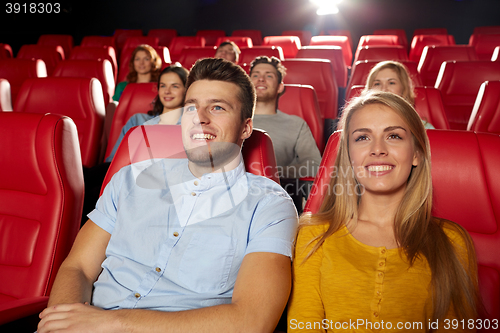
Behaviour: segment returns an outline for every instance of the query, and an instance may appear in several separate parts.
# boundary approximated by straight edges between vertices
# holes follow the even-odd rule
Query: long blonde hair
[[[470,236],[463,228],[452,222],[432,217],[432,189],[430,147],[424,127],[417,113],[407,101],[393,93],[378,91],[371,91],[352,99],[344,111],[339,124],[341,134],[335,165],[336,174],[330,181],[330,190],[339,187],[345,189],[338,195],[330,191],[326,195],[318,213],[313,215],[305,215],[301,217],[301,227],[313,224],[328,224],[326,232],[311,242],[316,242],[306,260],[323,244],[325,240],[344,226],[355,227],[352,221],[357,221],[358,207],[360,198],[359,185],[352,170],[349,154],[348,127],[354,113],[367,105],[382,104],[394,110],[407,124],[412,134],[414,148],[419,156],[419,164],[413,168],[409,177],[403,198],[400,203],[394,219],[394,235],[402,255],[406,257],[410,267],[421,256],[426,258],[432,273],[431,283],[433,295],[433,320],[443,318],[452,305],[459,319],[471,319],[477,317],[477,308],[480,304],[477,282],[477,264],[473,245]],[[463,254],[459,254],[442,228],[446,226],[453,229],[461,235],[467,247],[467,257],[463,259]]]

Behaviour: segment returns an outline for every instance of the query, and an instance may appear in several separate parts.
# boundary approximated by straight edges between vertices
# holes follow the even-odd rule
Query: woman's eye
[[[390,134],[389,137],[391,139],[401,139],[401,137],[397,134]]]
[[[376,87],[380,85],[381,84],[377,82],[373,84],[373,87]]]
[[[367,140],[369,138],[365,135],[362,135],[358,137],[355,139],[356,142],[363,141]]]

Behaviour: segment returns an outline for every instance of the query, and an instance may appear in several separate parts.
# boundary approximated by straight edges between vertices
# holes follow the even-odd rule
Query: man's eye
[[[191,106],[187,106],[185,107],[185,111],[189,112],[196,111],[196,107],[192,105]]]
[[[222,111],[225,109],[221,107],[216,105],[216,107],[215,105],[212,109],[215,111]]]

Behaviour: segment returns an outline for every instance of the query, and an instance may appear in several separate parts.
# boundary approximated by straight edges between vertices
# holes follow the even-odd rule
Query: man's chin
[[[237,157],[240,151],[240,147],[236,144],[224,142],[218,142],[210,145],[210,150],[207,144],[206,145],[189,149],[185,149],[188,160],[193,163],[203,168],[220,169],[229,163]]]

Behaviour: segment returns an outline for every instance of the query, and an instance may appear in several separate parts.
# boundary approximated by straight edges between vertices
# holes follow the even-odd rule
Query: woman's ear
[[[420,151],[415,151],[414,153],[412,165],[416,167],[420,162],[420,155],[422,155],[418,152]]]

